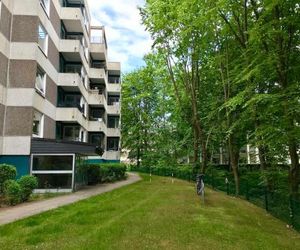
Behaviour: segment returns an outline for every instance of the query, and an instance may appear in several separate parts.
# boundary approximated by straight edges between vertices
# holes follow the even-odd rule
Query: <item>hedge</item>
[[[112,182],[124,179],[126,178],[126,170],[127,168],[125,164],[117,163],[105,163],[101,164],[95,164],[83,165],[79,166],[79,168],[78,172],[87,180],[87,184],[90,185],[94,185],[99,183]]]
[[[196,176],[199,170],[198,168],[194,168],[190,165],[179,165],[174,167],[160,166],[152,166],[150,167],[146,166],[142,166],[138,167],[135,165],[131,165],[130,168],[131,171],[135,171],[145,173],[150,173],[156,175],[173,177],[185,180],[192,181],[196,179]]]

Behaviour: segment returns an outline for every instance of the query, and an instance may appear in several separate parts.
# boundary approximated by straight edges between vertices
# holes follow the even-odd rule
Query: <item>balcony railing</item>
[[[90,29],[90,43],[99,44],[105,44],[106,49],[107,47],[107,43],[105,34],[104,27],[98,26],[100,27],[95,26],[91,26]]]

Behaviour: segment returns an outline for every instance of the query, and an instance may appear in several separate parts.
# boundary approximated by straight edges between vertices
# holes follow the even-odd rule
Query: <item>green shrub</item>
[[[18,181],[19,184],[21,189],[21,201],[27,201],[35,188],[37,188],[38,184],[37,178],[35,176],[25,175],[27,176],[22,176]]]
[[[106,163],[100,165],[101,177],[101,182],[112,182],[120,180],[125,179],[126,175],[127,166],[125,164],[119,163]]]
[[[21,200],[21,188],[18,182],[14,180],[6,180],[4,184],[4,192],[5,198],[10,205],[14,205],[18,204]]]
[[[94,185],[98,183],[100,183],[101,179],[101,174],[99,165],[95,164],[89,164],[91,165],[87,165],[84,169],[85,174],[86,174],[88,185]]]
[[[4,183],[8,180],[14,180],[16,178],[17,172],[15,167],[11,165],[5,164],[0,164],[0,194],[3,194],[4,190]]]
[[[126,173],[127,167],[125,164],[117,163],[105,163],[101,164],[91,164],[77,167],[77,171],[78,175],[80,175],[82,179],[87,179],[87,184],[90,185],[94,185],[98,183],[113,182],[119,180],[125,179],[126,177]]]

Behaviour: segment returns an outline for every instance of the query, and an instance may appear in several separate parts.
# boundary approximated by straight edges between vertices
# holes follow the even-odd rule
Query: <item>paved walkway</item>
[[[6,224],[24,218],[50,210],[69,204],[97,195],[116,189],[136,182],[142,179],[136,174],[132,173],[128,173],[128,177],[126,180],[114,183],[106,184],[102,184],[95,186],[86,188],[77,192],[45,200],[22,204],[15,207],[11,207],[0,210],[0,225]]]

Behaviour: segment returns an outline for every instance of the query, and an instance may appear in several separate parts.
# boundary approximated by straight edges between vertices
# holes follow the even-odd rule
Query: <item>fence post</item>
[[[229,182],[227,176],[225,180],[226,184],[226,187],[227,195],[229,195]]]
[[[264,187],[265,199],[265,207],[266,211],[269,211],[268,202],[268,194],[267,187]]]
[[[290,209],[290,223],[294,228],[294,205],[292,195],[290,195],[289,198],[290,206],[289,211]]]

